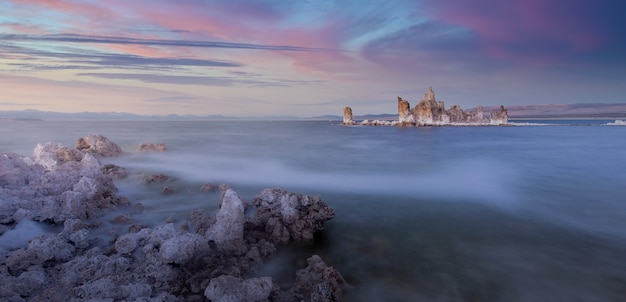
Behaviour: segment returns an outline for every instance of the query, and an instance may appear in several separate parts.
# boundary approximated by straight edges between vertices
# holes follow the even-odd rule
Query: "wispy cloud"
[[[133,73],[77,73],[76,76],[86,76],[107,79],[130,80],[135,80],[147,83],[172,84],[179,85],[219,86],[222,87],[227,86],[240,85],[262,87],[275,87],[280,86],[303,85],[313,83],[320,83],[320,81],[305,81],[291,80],[269,79],[262,79],[254,80],[246,78],[234,77],[189,76],[185,75],[177,75]]]
[[[314,51],[318,52],[329,51],[336,51],[338,50],[320,48],[285,45],[273,45],[211,41],[189,40],[151,39],[105,36],[93,36],[74,34],[32,35],[0,34],[0,40],[11,41],[36,42],[77,43],[96,44],[107,44],[142,45],[180,47],[217,48],[240,49],[260,50],[283,51],[305,51],[309,52]]]

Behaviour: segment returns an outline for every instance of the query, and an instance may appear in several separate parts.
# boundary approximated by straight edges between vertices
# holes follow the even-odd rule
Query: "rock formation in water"
[[[120,146],[112,142],[107,138],[101,135],[95,134],[90,134],[82,138],[78,139],[75,145],[75,148],[85,153],[88,153],[96,156],[103,157],[109,157],[118,156],[124,154]]]
[[[415,120],[412,111],[410,107],[410,103],[407,101],[398,96],[398,113],[399,117],[398,122],[403,125],[407,126],[415,124]]]
[[[351,107],[344,107],[343,114],[343,124],[346,125],[354,125],[353,116],[352,110]]]
[[[251,203],[243,202],[229,186],[221,186],[220,208],[214,213],[197,210],[191,213],[190,219],[176,227],[172,222],[151,228],[131,225],[128,233],[119,235],[110,245],[99,243],[90,235],[102,222],[103,214],[129,204],[126,199],[116,196],[111,176],[103,171],[118,171],[114,166],[105,167],[91,154],[54,143],[39,144],[32,159],[11,153],[0,153],[0,236],[33,220],[60,226],[58,232],[49,232],[33,239],[24,247],[0,246],[0,300],[5,301],[204,301],[208,298],[212,301],[338,301],[345,281],[337,270],[326,265],[319,256],[314,255],[307,260],[309,266],[298,271],[290,288],[282,288],[269,277],[250,278],[250,273],[268,257],[276,252],[278,246],[292,241],[310,242],[315,232],[323,229],[326,221],[333,218],[336,213],[317,196],[306,196],[277,189],[264,189]],[[118,223],[131,223],[133,219],[119,219]]]
[[[165,144],[161,143],[156,143],[144,142],[139,145],[137,149],[138,152],[159,152],[166,151],[167,149]]]
[[[459,105],[454,105],[448,110],[445,109],[445,105],[443,101],[437,101],[431,86],[420,102],[412,110],[408,101],[398,97],[398,121],[379,120],[371,121],[366,120],[359,123],[360,125],[383,126],[429,126],[452,125],[504,125],[508,123],[508,115],[505,108],[502,105],[499,112],[492,112],[490,118],[485,118],[482,106],[478,106],[475,111],[463,111]],[[344,124],[346,124],[346,109],[344,109]],[[350,124],[355,124],[353,122],[350,114]]]
[[[414,118],[418,125],[433,125],[450,124],[451,119],[448,113],[446,112],[444,102],[440,101],[436,101],[434,92],[431,86],[426,94],[425,92],[423,99],[418,103],[414,109]]]
[[[503,125],[508,123],[508,113],[504,106],[501,106],[499,111],[497,111],[491,112],[491,124],[496,125]]]

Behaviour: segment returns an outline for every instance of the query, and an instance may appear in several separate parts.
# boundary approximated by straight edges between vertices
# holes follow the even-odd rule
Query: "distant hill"
[[[553,104],[531,105],[521,105],[505,106],[508,112],[509,118],[610,118],[614,117],[619,118],[626,117],[626,103],[619,103],[615,104]],[[484,112],[489,112],[495,110],[499,110],[499,106],[483,107]]]
[[[142,115],[120,112],[90,112],[64,113],[48,111],[41,111],[29,109],[20,111],[0,111],[0,120],[21,120],[25,121],[48,120],[269,120],[343,120],[341,115],[327,115],[308,117],[307,118],[288,116],[254,117],[235,117],[220,115],[207,115],[203,116],[195,115]],[[505,106],[510,118],[626,118],[626,103],[606,104],[593,104],[552,104],[530,105],[515,105]],[[398,120],[398,113],[388,113],[384,114],[370,114],[353,116],[353,120]],[[486,115],[500,109],[500,106],[488,106],[482,108]],[[472,112],[476,108],[464,109]]]
[[[178,115],[174,114],[168,115],[142,115],[120,112],[88,112],[66,113],[47,111],[42,111],[30,109],[19,111],[0,111],[0,120],[213,120],[232,119],[222,115],[209,115],[205,116],[185,115]]]

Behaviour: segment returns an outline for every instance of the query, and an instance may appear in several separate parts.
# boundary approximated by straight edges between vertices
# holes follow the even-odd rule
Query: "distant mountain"
[[[221,115],[208,115],[204,116],[186,115],[178,115],[174,114],[168,115],[142,115],[120,112],[88,112],[66,113],[28,109],[21,111],[0,111],[0,120],[4,119],[19,120],[214,120],[237,119],[235,118],[228,117]]]
[[[305,118],[292,116],[246,117],[236,117],[220,115],[207,115],[203,116],[195,115],[142,115],[120,112],[90,112],[64,113],[29,109],[20,111],[0,111],[0,120],[25,120],[29,121],[44,120],[343,120],[341,115],[324,115]],[[626,118],[626,103],[602,104],[551,104],[529,105],[515,105],[505,106],[510,118]],[[398,113],[393,114],[370,114],[354,116],[353,120],[398,120]],[[485,114],[499,110],[499,106],[482,107]],[[473,108],[466,111],[476,110]]]
[[[509,118],[614,118],[621,118],[626,117],[626,103],[606,104],[595,104],[553,104],[531,105],[521,105],[505,106],[508,112]],[[499,106],[483,107],[484,112],[489,112],[495,110],[499,110]]]

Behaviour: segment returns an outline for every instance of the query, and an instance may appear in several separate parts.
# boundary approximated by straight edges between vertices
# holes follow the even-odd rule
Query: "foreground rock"
[[[150,228],[131,228],[132,232],[120,235],[109,245],[96,245],[89,235],[99,224],[99,217],[108,210],[128,203],[125,199],[115,196],[111,176],[103,172],[111,169],[102,167],[93,155],[52,143],[37,146],[34,158],[25,158],[12,153],[0,154],[0,224],[4,234],[32,219],[59,226],[56,232],[50,231],[33,239],[25,246],[0,246],[0,301],[207,301],[338,301],[345,281],[337,270],[327,266],[317,255],[309,258],[307,267],[295,273],[295,283],[289,288],[282,288],[267,276],[254,276],[255,269],[282,244],[294,241],[304,242],[311,241],[315,232],[323,229],[325,222],[334,217],[334,211],[317,196],[306,196],[277,189],[265,189],[250,203],[242,201],[234,190],[227,186],[220,186],[221,194],[220,207],[216,212],[194,211],[188,220],[177,225],[170,223]]]
[[[101,135],[95,134],[90,134],[82,138],[78,139],[75,145],[75,148],[85,153],[91,154],[100,157],[111,157],[118,156],[124,154],[120,146],[112,142],[107,138]]]
[[[98,216],[107,211],[129,203],[126,199],[115,195],[115,187],[110,174],[105,174],[98,159],[90,154],[55,143],[38,144],[35,148],[33,158],[28,158],[10,153],[0,154],[0,183],[3,187],[0,191],[0,223],[9,224],[25,219],[61,223],[68,219],[84,219],[90,217]]]

